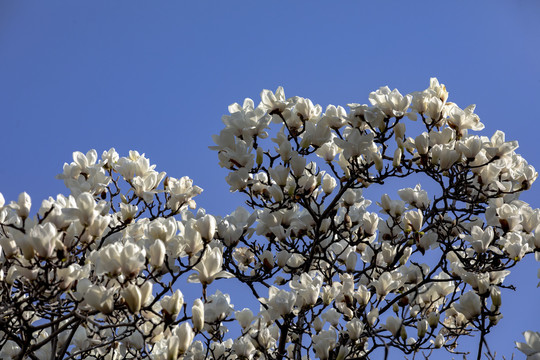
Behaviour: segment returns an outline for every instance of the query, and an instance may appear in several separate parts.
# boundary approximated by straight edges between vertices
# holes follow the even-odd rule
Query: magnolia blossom
[[[223,261],[221,248],[214,248],[205,252],[194,267],[198,274],[191,274],[187,281],[194,282],[200,282],[205,286],[213,282],[217,278],[229,278],[234,276],[226,271],[221,270]]]
[[[479,296],[473,291],[469,291],[460,297],[460,302],[454,306],[456,310],[463,314],[467,320],[472,320],[481,313],[482,304]]]
[[[193,340],[194,336],[194,332],[188,322],[183,322],[176,330],[176,335],[178,338],[178,350],[179,354],[183,354],[187,351]]]
[[[178,315],[184,302],[183,295],[181,291],[177,289],[172,296],[165,296],[161,299],[160,303],[162,308],[165,313],[174,318]]]
[[[526,343],[516,342],[517,348],[527,356],[527,360],[536,360],[540,359],[540,332],[528,331],[523,333]]]
[[[269,297],[264,299],[258,299],[263,303],[267,304],[272,318],[275,318],[286,315],[292,312],[294,305],[296,301],[296,292],[288,292],[285,290],[281,290],[273,286],[269,287]]]
[[[383,298],[389,293],[393,290],[398,287],[399,283],[393,279],[391,274],[389,272],[385,272],[376,280],[373,281],[372,284],[375,288],[378,298]]]
[[[393,316],[389,316],[386,321],[386,323],[384,326],[386,329],[392,333],[392,335],[397,336],[400,331],[402,323],[402,320],[394,317]]]
[[[230,190],[244,196],[245,205],[222,217],[208,213],[193,200],[203,191],[188,177],[173,177],[158,169],[145,155],[133,150],[123,157],[113,148],[98,155],[98,151],[75,152],[58,177],[68,187],[67,194],[45,199],[37,210],[26,192],[8,204],[0,193],[0,305],[2,317],[0,358],[61,358],[118,359],[122,358],[191,359],[319,358],[324,359],[380,358],[385,351],[409,353],[461,350],[461,337],[479,333],[478,356],[496,357],[485,336],[504,314],[502,284],[518,261],[534,253],[540,260],[540,211],[527,204],[522,195],[537,179],[536,169],[517,153],[518,141],[507,140],[501,130],[488,137],[474,132],[484,128],[473,106],[462,108],[450,101],[446,87],[433,77],[426,89],[406,95],[384,86],[368,95],[370,104],[320,105],[300,96],[286,98],[283,88],[262,91],[260,103],[250,99],[230,105],[222,120],[225,126],[214,139],[219,165],[225,169]],[[538,333],[528,330],[518,348],[533,360],[539,357]],[[380,184],[385,187],[376,212],[371,207],[370,195]],[[432,180],[435,187],[410,186],[411,177]],[[234,312],[239,301],[245,308]]]
[[[322,359],[320,360],[325,360],[329,358],[329,353],[336,343],[336,334],[334,330],[322,330],[319,335],[313,336],[314,351],[315,351],[317,358]]]

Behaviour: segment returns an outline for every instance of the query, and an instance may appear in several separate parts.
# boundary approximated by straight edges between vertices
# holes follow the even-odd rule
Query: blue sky
[[[498,128],[520,143],[519,152],[539,170],[538,135],[540,128],[537,109],[540,93],[540,3],[533,0],[499,1],[413,1],[345,1],[341,2],[305,1],[201,1],[197,2],[163,1],[53,1],[40,2],[0,1],[0,108],[2,165],[0,169],[0,189],[7,201],[14,200],[21,191],[28,191],[37,207],[43,198],[66,191],[61,181],[54,179],[76,149],[85,152],[94,147],[99,153],[114,146],[122,156],[132,149],[145,153],[157,167],[175,177],[188,175],[205,190],[197,202],[211,213],[224,215],[243,203],[242,197],[229,193],[215,153],[207,149],[222,126],[220,119],[229,104],[251,96],[257,103],[260,91],[283,85],[287,96],[306,96],[325,108],[327,104],[344,105],[351,102],[366,103],[369,92],[385,84],[404,93],[425,89],[434,75],[449,88],[451,100],[463,107],[476,102],[478,114],[487,128],[481,133],[489,136]],[[507,280],[518,284],[518,291],[503,298],[503,321],[490,337],[494,351],[507,356],[513,351],[513,340],[521,340],[521,333],[527,329],[540,330],[539,289],[535,287],[538,264],[530,259]],[[535,207],[540,207],[540,184],[521,197]]]

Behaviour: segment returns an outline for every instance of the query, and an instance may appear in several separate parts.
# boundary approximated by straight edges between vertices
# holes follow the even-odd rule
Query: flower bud
[[[403,139],[405,135],[405,133],[406,127],[404,123],[399,123],[395,125],[394,130],[395,138],[398,139]]]
[[[393,160],[393,167],[399,167],[401,162],[401,158],[403,154],[403,153],[401,148],[397,148],[394,153]]]
[[[157,239],[148,249],[149,261],[152,266],[157,269],[161,268],[164,262],[164,258],[166,253],[166,249],[164,244],[161,240]]]
[[[400,331],[400,335],[403,341],[404,339],[404,342],[407,338],[407,334],[405,326],[401,326]]]
[[[201,234],[201,238],[206,242],[210,242],[213,238],[215,234],[216,230],[216,220],[214,216],[207,214],[196,220],[196,226],[197,231]]]
[[[492,304],[497,308],[501,306],[502,302],[501,296],[501,292],[499,288],[495,286],[493,286],[491,290],[491,294]]]
[[[381,172],[382,172],[384,164],[381,155],[377,153],[373,153],[375,154],[372,154],[372,159],[374,162],[376,170],[380,173]]]
[[[196,332],[199,332],[203,329],[204,325],[204,305],[201,299],[197,298],[197,300],[196,298],[192,307],[192,319],[193,327]]]
[[[429,137],[427,133],[422,133],[422,134],[416,137],[414,141],[418,154],[423,155],[427,154],[429,145]]]
[[[19,195],[17,205],[18,205],[16,211],[18,216],[24,219],[28,217],[30,211],[31,205],[31,199],[29,195],[25,192],[24,192]]]
[[[179,346],[179,339],[177,335],[173,335],[168,339],[167,344],[167,360],[175,360],[178,358]]]
[[[440,314],[436,312],[431,312],[428,316],[427,320],[428,322],[428,323],[432,329],[435,329],[438,325],[440,317]]]
[[[375,326],[374,325],[378,319],[379,315],[379,310],[378,308],[374,308],[368,313],[367,318],[368,322],[371,326]]]
[[[440,348],[444,345],[445,341],[444,336],[442,334],[438,334],[434,342],[434,346],[436,349]]]
[[[256,162],[258,166],[261,166],[263,162],[263,151],[262,147],[259,146],[256,151]]]
[[[425,335],[427,331],[428,325],[428,321],[425,319],[423,319],[417,323],[417,327],[418,335],[419,338],[423,338]]]
[[[357,261],[357,254],[354,252],[350,252],[349,255],[348,255],[345,263],[347,271],[349,272],[353,272],[355,270]]]
[[[313,327],[317,333],[321,331],[323,327],[324,323],[320,318],[321,317],[316,317],[313,322]]]
[[[185,354],[189,347],[193,341],[194,335],[193,329],[191,327],[188,322],[183,322],[176,330],[176,336],[177,334],[179,340],[178,343],[178,352],[181,354]]]
[[[298,178],[303,174],[306,164],[306,159],[297,153],[295,154],[294,154],[291,160],[290,165],[294,175]]]
[[[152,293],[153,285],[150,281],[146,281],[140,288],[141,294],[141,305],[144,307],[151,298]]]

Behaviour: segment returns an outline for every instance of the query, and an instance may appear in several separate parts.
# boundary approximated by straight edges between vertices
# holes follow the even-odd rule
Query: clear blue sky
[[[533,0],[497,1],[324,1],[51,1],[5,1],[0,2],[0,103],[1,143],[0,189],[7,201],[14,200],[21,191],[29,192],[37,209],[42,199],[66,190],[56,176],[75,151],[116,149],[124,156],[131,148],[145,153],[159,169],[177,177],[189,175],[205,190],[197,202],[213,214],[226,214],[242,203],[243,198],[228,192],[224,171],[218,167],[216,154],[208,149],[212,136],[221,130],[221,118],[229,104],[251,96],[257,103],[260,91],[283,85],[287,96],[305,96],[322,105],[367,102],[368,93],[385,84],[404,93],[425,89],[434,75],[449,88],[451,100],[463,107],[476,102],[477,111],[486,127],[482,134],[489,135],[499,128],[511,139],[519,139],[521,155],[540,170],[539,140],[540,68],[540,2]],[[538,264],[530,260],[507,280],[518,284],[518,292],[503,297],[503,321],[490,339],[499,355],[511,355],[514,339],[522,341],[521,332],[530,329],[540,331],[540,289],[536,288]],[[540,183],[522,198],[535,207],[540,207]]]

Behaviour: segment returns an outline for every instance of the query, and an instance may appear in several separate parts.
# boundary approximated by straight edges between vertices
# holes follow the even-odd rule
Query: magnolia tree
[[[95,150],[76,153],[59,176],[72,193],[45,200],[33,216],[30,196],[24,193],[8,205],[0,195],[0,354],[3,359],[306,359],[362,359],[387,357],[391,350],[428,358],[436,351],[471,353],[475,357],[495,358],[485,338],[501,317],[501,289],[514,287],[503,282],[514,266],[533,252],[540,261],[540,212],[518,198],[538,177],[534,168],[515,152],[518,144],[497,131],[491,138],[472,134],[484,128],[472,106],[462,109],[449,101],[445,87],[432,78],[428,89],[403,96],[397,91],[384,87],[368,95],[371,105],[349,104],[349,110],[331,105],[325,110],[302,97],[286,98],[281,87],[274,93],[264,89],[259,106],[249,99],[229,107],[230,114],[223,117],[225,128],[213,138],[220,165],[230,171],[226,178],[232,192],[242,193],[250,210],[239,208],[225,217],[208,214],[192,200],[203,191],[188,178],[174,178],[156,170],[147,158],[134,151],[121,158],[113,148],[99,158]],[[373,186],[412,176],[414,180],[429,181],[430,194],[419,185],[383,195],[375,205],[363,197]],[[540,359],[540,334],[529,330],[517,348],[533,359]],[[243,295],[253,296],[253,308],[234,308],[234,297],[218,290],[233,286]],[[476,333],[478,341],[476,349],[460,349],[459,339]],[[187,282],[196,283],[200,293],[184,297]]]

